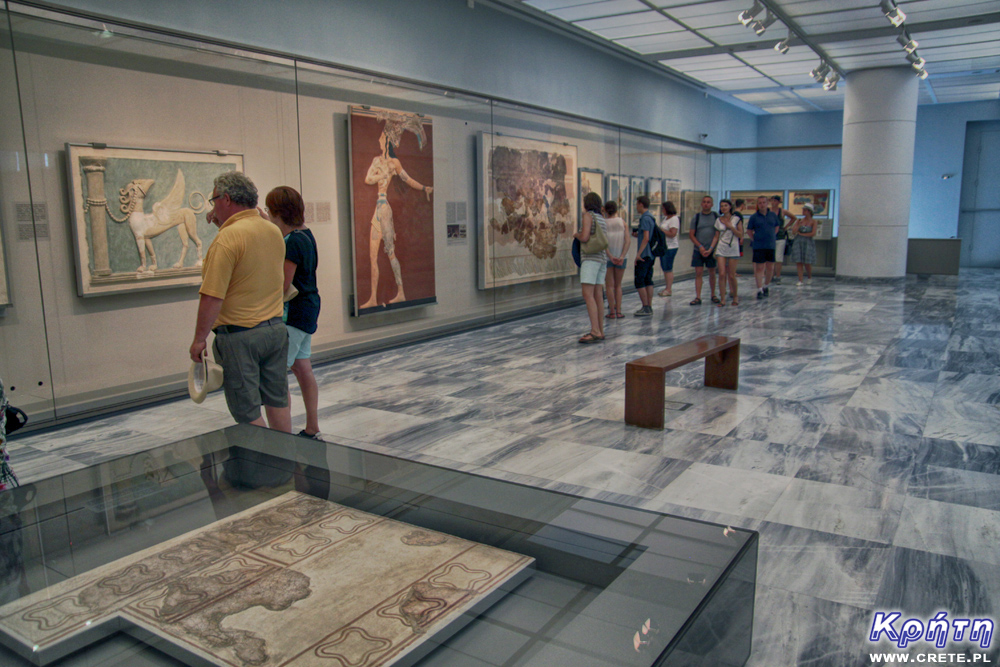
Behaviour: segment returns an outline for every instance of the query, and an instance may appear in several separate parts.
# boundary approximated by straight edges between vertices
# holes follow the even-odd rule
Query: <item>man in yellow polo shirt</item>
[[[262,218],[257,212],[258,194],[254,183],[243,173],[232,171],[216,177],[208,219],[221,228],[206,254],[202,270],[203,276],[194,340],[190,348],[191,359],[197,362],[205,352],[208,333],[213,330],[216,335],[213,347],[215,359],[224,369],[224,391],[229,409],[236,422],[265,426],[259,407],[264,406],[268,427],[290,433],[291,428],[286,367],[288,339],[286,329],[282,321],[285,244],[278,227]]]

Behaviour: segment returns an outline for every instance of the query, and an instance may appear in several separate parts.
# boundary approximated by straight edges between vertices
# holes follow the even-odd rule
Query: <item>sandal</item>
[[[725,302],[720,300],[716,305],[718,306],[716,307],[725,307]]]
[[[711,302],[715,304],[720,304],[720,300],[718,297],[714,296],[711,297]]]
[[[664,289],[659,292],[658,293],[659,296],[664,297],[669,297],[673,294],[665,289]]]
[[[616,319],[624,318],[625,317],[620,311],[615,315]]]
[[[613,312],[609,312],[605,317],[607,318],[605,319],[614,319],[617,317]]]
[[[696,298],[689,303],[689,305],[694,306],[700,305],[702,304],[702,300],[700,298]]]
[[[739,300],[737,299],[733,299],[732,302],[732,306],[739,306]]]
[[[592,333],[587,333],[578,340],[579,343],[584,344],[591,344],[603,341],[605,339],[594,336]]]

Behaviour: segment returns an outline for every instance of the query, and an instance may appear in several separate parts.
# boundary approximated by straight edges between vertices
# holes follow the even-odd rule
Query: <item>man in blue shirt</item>
[[[650,202],[648,197],[644,195],[636,198],[636,209],[640,215],[639,226],[637,234],[639,243],[634,270],[636,288],[643,306],[633,314],[637,317],[652,316],[651,304],[653,293],[653,270],[656,263],[649,246],[656,223],[653,215],[648,212]]]
[[[776,232],[781,223],[777,216],[769,210],[767,198],[762,196],[757,198],[757,211],[751,216],[747,225],[747,232],[752,241],[754,272],[756,283],[758,288],[757,299],[761,299],[769,295],[768,287],[771,281],[774,269],[776,241]]]

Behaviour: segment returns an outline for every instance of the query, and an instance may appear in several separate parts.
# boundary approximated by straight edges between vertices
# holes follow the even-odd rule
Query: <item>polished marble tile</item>
[[[1000,405],[1000,375],[985,375],[970,373],[962,373],[942,372],[935,387],[934,398],[940,399]]]
[[[617,450],[603,449],[573,469],[555,477],[553,481],[609,492],[644,497],[654,497],[659,494],[691,466],[692,462]]]
[[[910,496],[986,509],[1000,511],[1000,476],[992,473],[978,472],[954,468],[920,464],[913,468],[906,493]]]
[[[930,438],[924,438],[921,442],[921,448],[916,460],[918,465],[930,465],[1000,475],[1000,447],[995,446]]]
[[[653,510],[657,502],[761,519],[765,518],[779,497],[784,492],[791,480],[782,476],[700,463],[694,463],[654,498],[654,502],[648,506]]]
[[[706,393],[704,402],[693,400],[688,393],[673,394],[673,400],[693,403],[691,407],[669,422],[669,428],[721,436],[727,435],[766,400],[762,397],[732,393],[711,395]],[[725,390],[714,390],[720,392]]]
[[[863,489],[804,479],[792,479],[765,519],[770,522],[779,523],[887,544],[892,541],[903,505],[904,497],[883,489]]]
[[[817,372],[806,369],[796,375],[792,381],[781,391],[775,394],[775,398],[803,401],[823,400],[837,402],[841,399],[846,404],[864,380],[864,375],[836,374]]]
[[[1000,540],[1000,512],[991,510],[909,496],[905,501],[893,542],[897,546],[996,565],[1000,565],[1000,551],[996,548]]]
[[[765,522],[760,528],[760,552],[758,564],[759,584],[779,589],[869,609],[875,606],[879,588],[890,560],[892,547],[886,544],[784,525]]]
[[[840,414],[837,424],[846,427],[863,431],[881,431],[901,435],[919,436],[923,434],[927,413],[909,413],[895,412],[859,407],[845,407]]]
[[[905,618],[916,617],[930,620],[941,609],[948,610],[950,618],[964,618],[990,616],[996,612],[998,604],[995,582],[1000,581],[1000,566],[918,550],[895,546],[891,550],[874,606],[878,609],[902,610],[906,612]]]
[[[967,403],[941,399],[934,401],[923,432],[925,437],[1000,446],[1000,406],[975,403]]]
[[[816,446],[828,428],[827,424],[768,416],[759,416],[755,413],[744,420],[727,435],[737,439],[778,443],[803,447],[812,447]]]
[[[861,384],[848,403],[846,407],[853,407],[882,410],[889,412],[920,413],[928,410],[934,390],[928,383],[910,382],[902,380],[893,380],[881,378],[867,378]]]
[[[818,447],[822,449],[851,452],[883,461],[907,461],[912,463],[923,449],[924,442],[919,436],[900,434],[884,431],[872,431],[852,428],[837,424],[831,425],[819,442]]]
[[[697,461],[705,464],[746,470],[780,476],[793,477],[802,465],[803,458],[811,449],[792,444],[783,444],[779,442],[742,439],[727,437],[720,439],[710,447],[706,448]]]
[[[795,478],[827,483],[868,491],[880,492],[884,490],[898,495],[906,491],[914,465],[914,453],[904,457],[882,459],[841,450],[819,447],[802,453],[802,464],[795,476]]]

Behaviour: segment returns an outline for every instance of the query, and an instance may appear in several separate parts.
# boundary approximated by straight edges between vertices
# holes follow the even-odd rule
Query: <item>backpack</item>
[[[667,240],[665,234],[654,219],[653,228],[649,241],[649,248],[650,252],[653,257],[663,257],[666,253],[667,247]]]

